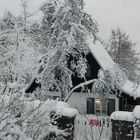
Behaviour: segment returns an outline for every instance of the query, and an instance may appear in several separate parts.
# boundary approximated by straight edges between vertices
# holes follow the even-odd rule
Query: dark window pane
[[[94,98],[87,98],[87,114],[94,114]]]
[[[111,113],[115,111],[115,99],[108,99],[108,109],[107,114],[110,115],[111,115]]]

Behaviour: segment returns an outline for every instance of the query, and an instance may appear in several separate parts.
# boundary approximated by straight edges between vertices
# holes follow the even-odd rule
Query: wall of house
[[[95,113],[97,116],[95,109],[96,111],[96,103],[95,101],[100,98],[99,95],[98,95],[94,93],[77,92],[74,92],[68,101],[68,103],[69,103],[71,107],[76,108],[79,112],[81,114],[91,114]],[[51,91],[47,92],[44,96],[43,94],[43,99],[46,100],[48,98],[53,99],[57,99],[57,97],[59,101],[60,96],[61,96],[59,92],[54,92]],[[114,99],[115,101],[115,110],[113,111],[117,111],[121,108],[118,107],[120,106],[119,102],[119,98],[114,94],[106,94],[108,95],[104,98],[108,100],[109,99]],[[87,101],[90,98],[94,99],[94,102],[93,105],[94,103],[93,107],[91,103],[89,107],[90,109],[90,106],[92,110],[95,110],[91,113],[88,112]],[[107,105],[106,103],[106,105],[106,113],[108,108]],[[104,111],[99,111],[102,112]]]
[[[69,103],[71,107],[76,108],[79,112],[81,114],[87,114],[87,99],[90,98],[94,98],[95,100],[101,97],[98,97],[100,96],[94,93],[90,93],[78,92],[74,92],[68,101],[68,103]],[[113,94],[110,94],[106,96],[105,99],[114,99],[115,101],[115,111],[118,111],[119,109],[119,100],[117,96]],[[55,99],[60,97],[60,94],[57,92],[47,92],[46,96],[50,97],[50,99]],[[96,109],[96,105],[94,105],[94,110],[96,110],[95,107]]]
[[[87,112],[87,98],[94,98],[95,100],[100,97],[98,96],[100,95],[94,94],[85,93],[79,92],[74,92],[72,96],[71,97],[68,102],[71,106],[72,107],[76,108],[77,110],[78,108],[79,113],[84,114],[88,113]],[[110,94],[105,98],[110,99],[115,99],[115,111],[118,111],[119,109],[119,100],[117,96],[113,94]]]

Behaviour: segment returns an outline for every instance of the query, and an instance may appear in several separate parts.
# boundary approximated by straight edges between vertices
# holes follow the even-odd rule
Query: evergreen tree
[[[4,94],[4,93],[8,87],[8,85],[11,89],[11,86],[17,84],[20,89],[24,87],[28,82],[29,84],[30,79],[32,76],[34,72],[36,65],[36,56],[39,54],[34,50],[33,46],[35,46],[31,39],[23,30],[24,27],[19,23],[17,18],[13,16],[10,12],[7,12],[4,17],[0,22],[0,80],[3,85],[4,85],[4,90],[3,88],[2,94]]]
[[[71,76],[72,78],[73,73],[77,73],[78,77],[84,78],[87,66],[86,65],[86,59],[85,57],[89,50],[88,49],[88,45],[86,41],[86,37],[90,34],[94,35],[93,36],[93,39],[96,40],[96,34],[98,31],[97,27],[96,22],[94,22],[88,14],[83,11],[83,1],[81,0],[63,0],[65,1],[57,0],[48,0],[48,1],[44,3],[41,7],[41,11],[43,12],[43,19],[41,28],[42,32],[41,37],[42,35],[43,44],[46,48],[46,52],[41,59],[41,61],[42,72],[39,72],[39,75],[42,86],[42,88],[46,88],[49,86],[52,87],[52,83],[56,85],[61,94],[61,99],[64,100],[65,96],[70,90],[73,86]],[[71,60],[70,64],[68,64],[69,57]],[[47,85],[46,83],[48,83],[48,86]]]
[[[134,47],[136,44],[131,41],[128,35],[119,28],[116,29],[118,30],[112,30],[111,32],[111,36],[110,41],[109,39],[110,45],[109,52],[114,61],[115,62],[121,66],[121,68],[123,68],[127,70],[128,74],[127,74],[129,79],[133,81],[135,81],[137,77],[137,75],[136,70],[140,69],[138,67],[140,63],[140,58],[139,60],[138,54],[135,50]]]

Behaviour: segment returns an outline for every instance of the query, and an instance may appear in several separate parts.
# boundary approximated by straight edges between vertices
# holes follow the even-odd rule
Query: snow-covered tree
[[[45,46],[46,52],[40,59],[40,66],[37,79],[41,82],[42,88],[42,90],[46,90],[55,85],[61,94],[61,99],[64,100],[65,96],[71,89],[73,87],[72,82],[72,76],[75,72],[79,77],[84,79],[85,74],[87,66],[86,65],[86,59],[85,57],[89,50],[88,47],[86,40],[86,36],[92,33],[94,42],[96,39],[96,34],[98,30],[97,27],[96,22],[92,20],[90,16],[86,13],[84,12],[83,7],[83,2],[79,0],[78,1],[74,0],[70,1],[70,0],[63,1],[59,0],[57,1],[49,0],[41,5],[41,10],[44,14],[41,28],[42,30],[43,45]]]
[[[125,70],[121,70],[121,68],[116,64],[111,68],[109,68],[105,70],[100,70],[98,74],[98,79],[94,80],[93,88],[92,90],[97,93],[103,97],[107,96],[106,95],[106,93],[114,93],[114,91],[116,95],[120,95],[122,91],[122,88],[124,84],[127,79],[126,75]]]
[[[110,43],[109,52],[114,61],[115,62],[121,66],[121,67],[126,69],[128,72],[128,78],[133,81],[135,81],[137,77],[137,73],[136,73],[139,69],[140,60],[138,54],[135,49],[134,47],[136,44],[131,41],[128,35],[119,28],[115,29],[117,30],[112,30],[111,33],[111,37],[109,41]]]
[[[62,104],[68,106],[67,104],[57,101],[41,101],[35,98],[34,93],[30,98],[26,98],[22,92],[26,85],[31,84],[31,82],[35,80],[41,83],[41,89],[36,91],[36,93],[45,93],[53,88],[61,93],[61,100],[67,101],[75,90],[80,87],[93,83],[93,91],[97,92],[104,95],[105,94],[112,91],[118,91],[123,85],[125,78],[125,76],[119,68],[115,66],[112,69],[100,70],[99,74],[97,79],[86,81],[85,75],[87,67],[87,63],[86,56],[90,50],[89,49],[87,39],[88,36],[92,37],[93,42],[96,42],[98,29],[96,24],[87,13],[84,12],[83,5],[84,5],[82,0],[47,0],[47,2],[43,3],[40,10],[43,12],[43,16],[42,25],[35,23],[25,32],[25,24],[22,23],[22,19],[14,17],[11,13],[7,13],[4,18],[0,22],[0,139],[5,140],[26,140],[24,139],[33,140],[40,140],[47,139],[47,136],[52,130],[60,134],[65,132],[58,130],[57,126],[52,125],[51,121],[55,121],[50,119],[50,114],[55,112],[58,115],[63,115],[65,110],[69,114],[68,108],[63,108]],[[84,81],[78,85],[73,85],[72,80],[73,75],[80,78]],[[74,109],[74,113],[78,113]]]
[[[0,76],[1,84],[4,85],[3,88],[1,95],[2,93],[3,95],[7,88],[11,90],[11,89],[16,87],[21,88],[22,88],[26,85],[25,84],[29,83],[31,77],[34,72],[36,65],[36,56],[39,54],[33,49],[34,44],[29,36],[25,34],[24,33],[22,26],[20,25],[18,21],[12,14],[8,12],[2,20],[1,19],[0,26]]]
[[[29,2],[31,1],[27,0],[20,0],[21,14],[20,18],[22,21],[23,26],[24,24],[24,31],[27,32],[29,30],[31,22],[30,23],[30,19],[38,12],[36,10],[32,12],[30,11]]]
[[[38,72],[36,77],[41,84],[41,92],[45,92],[55,87],[61,94],[61,100],[67,101],[73,92],[75,90],[80,87],[84,87],[84,86],[95,82],[93,89],[98,86],[98,90],[105,90],[104,87],[108,88],[108,93],[112,90],[116,90],[117,87],[121,87],[118,82],[120,77],[122,77],[122,82],[126,78],[122,71],[119,70],[119,67],[114,66],[115,71],[114,73],[110,72],[111,70],[102,71],[107,74],[105,79],[100,81],[100,77],[96,80],[94,79],[86,82],[85,74],[87,69],[87,63],[86,56],[90,50],[89,49],[87,39],[88,36],[92,37],[93,42],[97,40],[97,34],[98,30],[96,22],[92,20],[92,19],[88,14],[84,12],[83,5],[83,0],[63,0],[65,1],[57,0],[58,1],[53,0],[49,0],[41,5],[41,10],[44,14],[42,24],[40,29],[43,40],[42,46],[45,46],[45,52],[40,59],[40,64]],[[83,83],[75,86],[72,82],[72,77],[73,75],[78,77],[82,79]],[[120,73],[119,77],[115,77],[115,72]],[[106,80],[110,80],[107,85]],[[111,78],[113,79],[106,79]]]
[[[3,140],[26,140],[24,139],[30,140],[45,139],[50,132],[56,132],[56,135],[61,135],[62,138],[62,133],[66,135],[64,131],[58,129],[57,125],[52,125],[52,123],[55,123],[55,119],[50,117],[51,112],[55,112],[59,110],[58,114],[63,110],[58,108],[63,106],[57,106],[58,101],[48,101],[42,102],[33,97],[29,98],[24,97],[24,93],[22,89],[29,83],[32,78],[36,73],[36,68],[38,65],[38,57],[40,52],[38,49],[39,44],[34,40],[33,35],[28,32],[24,32],[24,28],[18,19],[11,14],[12,13],[7,13],[4,18],[0,22],[0,139]]]
[[[41,26],[38,24],[33,24],[33,25],[30,31],[34,38],[39,44],[39,50],[43,50],[40,55],[38,71],[34,76],[33,81],[36,80],[41,83],[41,89],[36,91],[40,94],[40,93],[45,94],[49,90],[58,90],[61,94],[61,100],[67,101],[75,90],[86,85],[93,83],[93,90],[97,92],[100,90],[100,94],[108,93],[113,91],[118,91],[118,87],[121,91],[121,87],[126,78],[124,73],[120,69],[120,68],[115,66],[111,69],[107,70],[100,70],[105,74],[103,79],[99,73],[98,79],[94,80],[86,81],[85,75],[87,68],[87,63],[86,56],[90,50],[89,51],[88,37],[90,36],[94,42],[98,39],[97,34],[98,30],[96,22],[92,20],[88,14],[84,12],[83,5],[83,1],[79,0],[78,1],[74,0],[70,1],[71,0],[63,0],[65,1],[60,0],[54,1],[56,0],[47,0],[47,2],[43,3],[41,7],[41,11],[43,12],[43,18]],[[72,76],[75,76],[81,78],[83,82],[78,85],[73,85],[72,80]]]

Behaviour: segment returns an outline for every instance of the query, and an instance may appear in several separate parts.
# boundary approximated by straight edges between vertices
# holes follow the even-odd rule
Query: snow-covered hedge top
[[[139,105],[135,106],[135,107],[132,113],[134,117],[140,119],[140,105]]]
[[[40,106],[40,108],[42,111],[46,109],[47,107],[50,112],[55,112],[56,115],[66,116],[68,117],[72,117],[78,114],[78,111],[75,109],[70,107],[68,103],[60,101],[54,100],[47,100],[44,102],[42,102],[38,100],[33,100],[35,101],[28,102],[27,105],[29,107],[27,107],[30,111],[30,107],[31,109],[35,108],[34,109]]]
[[[140,119],[140,105],[139,105],[135,106],[135,107],[133,111],[134,112],[120,111],[116,111],[112,113],[110,117],[111,117],[112,120],[116,120],[127,121],[135,121],[135,119]]]
[[[61,101],[53,100],[40,101],[40,100],[32,98],[27,98],[24,96],[19,96],[19,95],[15,93],[14,95],[0,95],[0,122],[1,120],[0,127],[0,138],[3,140],[15,140],[16,136],[20,138],[20,140],[34,140],[32,139],[38,140],[36,139],[41,140],[45,138],[50,132],[55,132],[57,136],[58,135],[61,134],[67,135],[65,131],[64,130],[60,130],[57,125],[54,125],[52,123],[56,124],[56,118],[50,116],[52,112],[56,114],[53,115],[59,115],[63,116],[72,117],[78,114],[78,112],[76,109],[72,108],[66,103]],[[16,122],[21,122],[19,126],[19,123]]]
[[[29,101],[25,98],[26,99],[22,98],[21,97],[21,101],[24,100],[26,105],[26,111],[32,111],[30,110],[35,109],[39,107],[40,105],[40,110],[43,111],[47,110],[46,109],[47,107],[49,111],[52,112],[52,111],[56,113],[56,115],[66,116],[68,117],[72,117],[78,114],[78,113],[77,109],[71,108],[69,104],[65,102],[54,100],[47,100],[44,102],[41,101],[37,99],[32,101],[29,100]],[[6,95],[3,95],[2,97],[1,95],[0,102],[5,102],[3,103],[8,104],[10,101],[10,97]]]
[[[69,104],[68,104],[64,102],[59,101],[56,105],[56,109],[55,107],[56,110],[55,111],[57,115],[67,116],[70,117],[74,116],[78,114],[78,111],[75,109],[70,107]]]
[[[111,114],[111,119],[114,120],[128,121],[134,121],[134,115],[133,117],[132,112],[120,111],[116,111]]]

